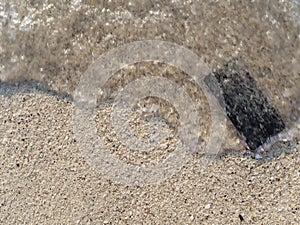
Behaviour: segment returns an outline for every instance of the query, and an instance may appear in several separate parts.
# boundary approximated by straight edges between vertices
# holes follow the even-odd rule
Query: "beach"
[[[271,3],[230,1],[161,1],[99,2],[91,0],[81,1],[48,1],[44,3],[29,1],[25,4],[14,1],[0,5],[2,18],[0,79],[0,224],[300,224],[300,160],[299,49],[299,6],[298,2],[275,1]],[[136,107],[137,111],[128,122],[134,133],[131,137],[146,138],[158,129],[168,136],[152,151],[133,150],[118,139],[111,122],[114,100],[129,83],[144,77],[162,77],[173,81],[185,90],[197,107],[200,126],[197,131],[200,136],[198,145],[184,164],[162,179],[152,179],[156,182],[132,185],[124,184],[122,176],[128,171],[103,171],[101,155],[83,148],[80,144],[88,130],[79,131],[77,118],[78,100],[76,93],[87,70],[102,55],[127,43],[144,40],[159,40],[175,43],[195,53],[211,71],[220,68],[232,58],[240,58],[272,106],[277,110],[285,123],[287,131],[292,131],[287,138],[275,141],[270,150],[261,159],[248,149],[230,121],[226,122],[226,134],[216,131],[225,140],[217,153],[207,156],[205,149],[210,134],[215,131],[211,129],[212,116],[209,103],[202,89],[184,72],[174,66],[155,62],[141,62],[121,68],[107,84],[96,101],[106,100],[94,109],[96,127],[91,127],[104,143],[104,152],[119,160],[120,164],[144,168],[161,163],[176,151],[178,126],[181,116],[168,102],[153,98],[143,99]],[[148,104],[152,107],[150,114],[140,114]],[[201,169],[205,157],[209,158],[208,163]],[[110,175],[117,174],[119,179]],[[151,122],[150,128],[145,125]]]

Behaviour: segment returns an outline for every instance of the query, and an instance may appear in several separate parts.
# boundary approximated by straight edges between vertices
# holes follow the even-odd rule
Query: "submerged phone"
[[[228,117],[229,117],[233,124],[248,146],[252,151],[256,150],[270,139],[285,129],[285,124],[276,109],[271,106],[262,91],[258,89],[256,82],[247,70],[243,66],[237,58],[229,62],[222,68],[212,73],[212,74],[216,79],[219,84],[223,96],[225,108]]]

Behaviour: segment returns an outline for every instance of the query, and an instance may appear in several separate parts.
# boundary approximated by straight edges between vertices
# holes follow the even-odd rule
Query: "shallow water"
[[[299,135],[300,101],[300,78],[299,21],[299,1],[254,1],[250,2],[228,1],[179,1],[163,2],[131,1],[127,3],[115,2],[103,2],[74,0],[64,1],[49,1],[42,2],[34,1],[23,3],[16,1],[0,1],[0,28],[1,32],[0,41],[0,77],[1,81],[34,80],[49,85],[52,90],[72,95],[82,75],[89,65],[102,54],[117,46],[137,40],[158,39],[177,43],[188,48],[197,54],[213,69],[222,67],[224,63],[234,57],[239,57],[244,61],[246,66],[274,107],[279,111],[285,122],[290,133],[294,137]]]

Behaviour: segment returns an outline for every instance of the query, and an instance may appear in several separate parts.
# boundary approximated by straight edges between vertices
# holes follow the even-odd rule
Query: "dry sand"
[[[102,176],[86,160],[78,147],[74,136],[72,115],[75,106],[71,96],[87,66],[109,49],[136,40],[154,39],[171,41],[187,47],[200,56],[212,68],[218,68],[231,58],[237,56],[242,58],[255,79],[270,101],[279,111],[288,126],[299,126],[299,34],[299,9],[297,1],[275,1],[267,3],[256,1],[175,1],[169,2],[131,1],[131,3],[101,2],[91,0],[75,1],[49,1],[45,4],[29,0],[26,4],[11,1],[2,12],[12,18],[1,37],[0,104],[0,224],[300,224],[300,146],[298,136],[290,143],[276,143],[268,158],[257,160],[244,150],[234,129],[228,123],[227,151],[218,155],[204,171],[198,170],[203,154],[193,154],[191,160],[180,172],[160,183],[143,186],[124,186]],[[97,119],[98,132],[105,140],[110,149],[110,153],[128,163],[139,165],[150,161],[161,160],[171,152],[175,142],[170,141],[167,148],[156,149],[153,154],[136,154],[118,143],[111,131],[108,118],[111,108],[109,104],[100,110]],[[142,64],[131,70],[119,73],[129,80],[136,75],[135,69],[153,74],[160,69],[152,65],[148,67]],[[198,92],[191,98],[204,107],[198,114],[206,121],[207,105]],[[110,85],[114,92],[125,83],[120,77]],[[183,83],[192,95],[196,89],[194,85],[183,79]],[[171,68],[170,76],[175,79],[186,75]],[[161,112],[173,123],[177,116]],[[144,126],[136,121],[137,134]],[[25,77],[32,81],[17,83]],[[204,136],[209,127],[204,122]],[[23,24],[16,26],[13,22],[20,20]]]
[[[299,182],[300,149],[299,144],[296,148],[296,152],[288,155],[282,154],[274,160],[258,161],[242,153],[234,153],[221,156],[202,172],[199,171],[200,156],[194,156],[187,166],[179,173],[159,184],[154,184],[142,187],[128,187],[116,184],[108,179],[102,177],[86,163],[74,140],[72,119],[73,103],[55,96],[37,93],[15,95],[11,98],[1,96],[2,118],[1,128],[5,128],[1,142],[1,214],[0,218],[2,224],[240,224],[299,224],[300,187]]]

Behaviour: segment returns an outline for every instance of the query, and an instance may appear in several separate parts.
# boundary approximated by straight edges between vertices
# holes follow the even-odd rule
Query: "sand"
[[[34,1],[29,2],[26,6],[12,1],[10,10],[13,19],[1,35],[0,105],[0,224],[300,224],[300,149],[299,136],[294,136],[291,142],[276,142],[269,154],[259,161],[247,150],[231,124],[227,123],[228,134],[222,152],[212,158],[203,171],[199,169],[204,156],[202,147],[192,154],[187,164],[172,176],[160,182],[139,186],[126,186],[103,174],[86,159],[75,136],[73,115],[76,107],[73,94],[86,68],[103,53],[112,48],[136,40],[156,39],[170,41],[185,46],[200,56],[212,69],[220,67],[232,57],[241,57],[272,105],[278,110],[288,127],[299,127],[299,22],[297,18],[297,3],[281,1],[270,3],[229,1],[213,2],[172,1],[168,2],[133,1],[129,3],[99,3],[91,0],[81,1],[50,1],[44,4]],[[111,102],[108,101],[98,109],[96,121],[98,135],[104,140],[110,154],[128,164],[139,166],[161,161],[174,151],[176,140],[172,138],[151,153],[144,153],[133,151],[118,142],[110,124]],[[186,74],[173,68],[145,63],[124,69],[116,75],[116,79],[107,86],[111,98],[127,82],[141,74],[160,75],[176,80],[187,89],[193,100],[203,108],[198,112],[201,119],[201,136],[205,141],[210,130],[207,102],[197,87],[186,78]],[[163,109],[159,113],[166,121],[157,123],[172,136],[176,130],[177,116],[166,103],[161,103]],[[144,126],[146,120],[140,119],[138,112],[132,119],[136,134],[147,136],[147,131]],[[21,26],[13,27],[24,15],[30,22],[23,21]],[[2,8],[5,15],[10,11]]]
[[[299,195],[300,188],[299,181],[299,143],[297,147],[297,152],[289,155],[282,154],[274,160],[268,161],[258,161],[244,154],[230,154],[220,157],[201,173],[198,166],[200,159],[195,156],[183,170],[169,179],[159,184],[153,184],[142,187],[130,187],[114,183],[108,179],[104,178],[89,166],[78,149],[74,139],[72,119],[73,104],[66,100],[39,93],[15,95],[11,98],[1,96],[2,120],[1,128],[5,125],[4,137],[1,142],[1,224],[8,224],[186,224],[298,224],[300,216],[299,209],[300,200]]]

